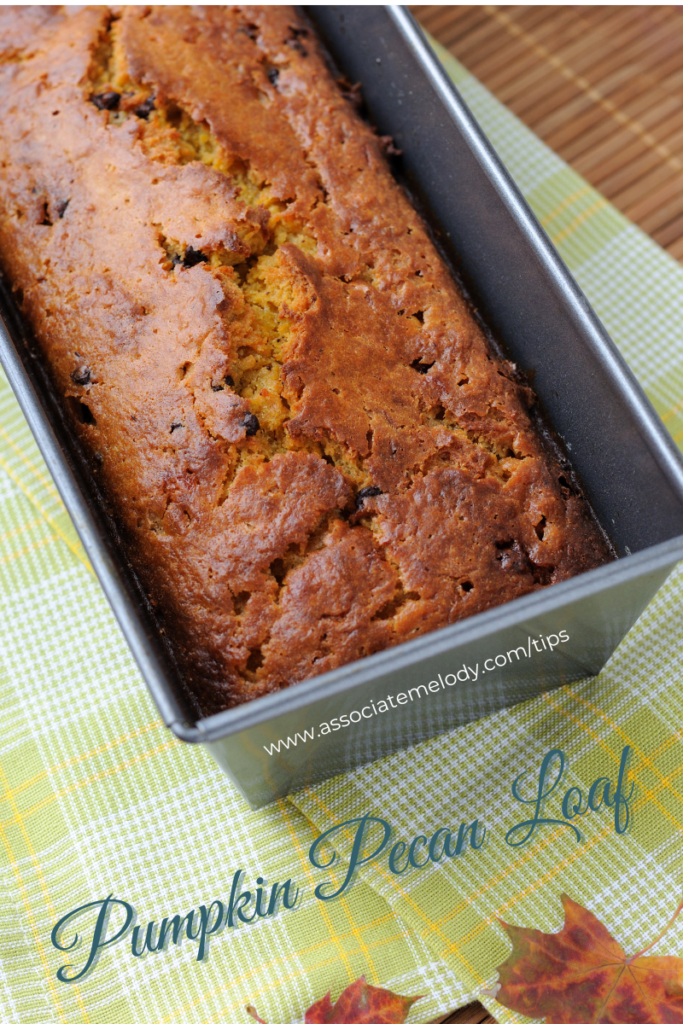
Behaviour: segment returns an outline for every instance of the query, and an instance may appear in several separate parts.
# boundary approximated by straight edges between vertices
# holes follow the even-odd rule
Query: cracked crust
[[[202,712],[210,713],[322,672],[600,564],[612,557],[608,544],[565,468],[531,425],[532,394],[494,353],[385,160],[386,144],[357,116],[355,90],[334,81],[315,38],[291,7],[230,7],[165,7],[4,9],[0,14],[4,50],[0,55],[0,245],[6,274],[47,358],[76,429],[124,530],[129,552],[174,645]]]

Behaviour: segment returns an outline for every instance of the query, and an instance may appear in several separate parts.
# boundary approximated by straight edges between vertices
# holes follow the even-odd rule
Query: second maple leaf
[[[534,1019],[545,1018],[547,1024],[683,1024],[683,960],[677,956],[628,956],[597,917],[567,896],[562,896],[566,922],[562,930],[554,934],[502,923],[513,944],[513,952],[499,968],[499,987],[496,998],[503,1006]],[[680,905],[669,926],[681,910]]]

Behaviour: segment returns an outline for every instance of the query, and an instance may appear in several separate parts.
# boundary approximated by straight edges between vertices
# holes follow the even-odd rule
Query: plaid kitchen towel
[[[421,1024],[479,994],[508,950],[495,916],[551,930],[561,924],[558,895],[563,889],[592,908],[631,952],[651,938],[677,902],[683,871],[680,721],[683,704],[677,673],[683,642],[677,611],[681,575],[671,578],[598,679],[569,687],[283,801],[252,812],[202,750],[177,743],[160,723],[8,386],[2,381],[0,403],[0,1014],[1,1023],[184,1024],[247,1020],[243,1006],[252,1002],[271,1024],[301,1021],[305,1007],[330,987],[334,996],[358,974],[405,994],[428,994],[412,1009],[410,1021]],[[682,269],[537,140],[446,54],[447,68],[678,441],[683,437]],[[82,918],[82,947],[60,954],[49,941],[54,923],[73,908],[113,896],[135,908],[140,926],[223,899],[240,868],[247,887],[295,881],[303,893],[296,909],[215,935],[201,963],[195,941],[138,960],[125,942],[108,948],[85,981],[64,985],[55,975],[65,964],[84,964],[94,912]],[[478,816],[490,836],[482,848],[434,868],[394,876],[380,863],[369,863],[346,894],[331,902],[316,901],[308,850],[316,834],[368,811],[389,821],[404,839]],[[566,784],[584,788],[600,775],[614,777],[624,745],[632,747],[633,821],[631,832],[617,836],[605,813],[581,818],[582,844],[565,828],[547,829],[518,851],[500,842],[505,830],[521,818],[508,784],[521,770],[536,770],[545,751],[561,747],[566,758]],[[341,860],[325,877],[341,886],[345,866]],[[679,941],[673,931],[660,947],[672,952]],[[499,1020],[521,1020],[490,1003]]]
[[[385,900],[365,884],[329,907],[315,900],[307,851],[316,835],[303,815],[287,800],[257,812],[250,809],[203,749],[180,744],[163,728],[7,384],[0,386],[0,988],[0,1023],[206,1024],[210,1021],[249,1021],[243,1007],[253,1003],[272,1024],[300,1020],[307,1006],[331,987],[336,993],[360,975],[403,993],[430,993],[417,1007],[413,1019],[422,1023],[465,997],[465,986],[389,908]],[[210,939],[209,956],[199,962],[196,942],[137,961],[123,944],[108,950],[84,982],[62,983],[55,976],[61,966],[85,964],[87,943],[76,952],[60,954],[49,941],[52,928],[68,911],[111,895],[134,906],[141,926],[228,898],[234,873],[243,869],[245,889],[293,880],[301,889],[300,906]],[[76,931],[93,933],[94,910],[63,936],[67,946]]]

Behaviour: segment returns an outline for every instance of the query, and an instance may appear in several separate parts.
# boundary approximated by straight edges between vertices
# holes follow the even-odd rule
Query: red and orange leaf
[[[411,1007],[420,997],[403,997],[395,994],[388,990],[367,985],[362,976],[344,990],[337,1001],[333,1004],[328,993],[308,1009],[305,1016],[305,1024],[404,1024]],[[257,1014],[253,1007],[247,1007],[247,1012],[261,1024],[265,1024]]]
[[[404,1024],[412,1005],[419,997],[403,997],[395,994],[388,990],[367,985],[362,976],[344,990],[335,1004],[331,1003],[329,993],[322,999],[310,1007],[305,1016],[305,1024]]]
[[[499,968],[499,987],[496,998],[503,1005],[530,1018],[546,1018],[546,1024],[683,1024],[683,960],[676,956],[644,956],[628,957],[603,924],[590,912],[564,895],[565,922],[561,932],[548,935],[537,930],[519,927],[502,922],[513,944],[513,952]]]

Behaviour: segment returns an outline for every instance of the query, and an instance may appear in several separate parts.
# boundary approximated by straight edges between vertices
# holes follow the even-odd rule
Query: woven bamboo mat
[[[678,260],[683,261],[683,9],[672,6],[483,6],[415,5],[410,8],[423,26],[498,98],[577,171]],[[477,1003],[445,1019],[442,1024],[493,1024],[492,1018]]]
[[[683,9],[672,6],[479,6],[416,5],[411,8],[418,19],[473,74],[567,162],[674,257],[683,262]]]
[[[496,1024],[493,1019],[479,1003],[474,1003],[457,1011],[453,1014],[445,1018],[441,1018],[432,1024]]]

